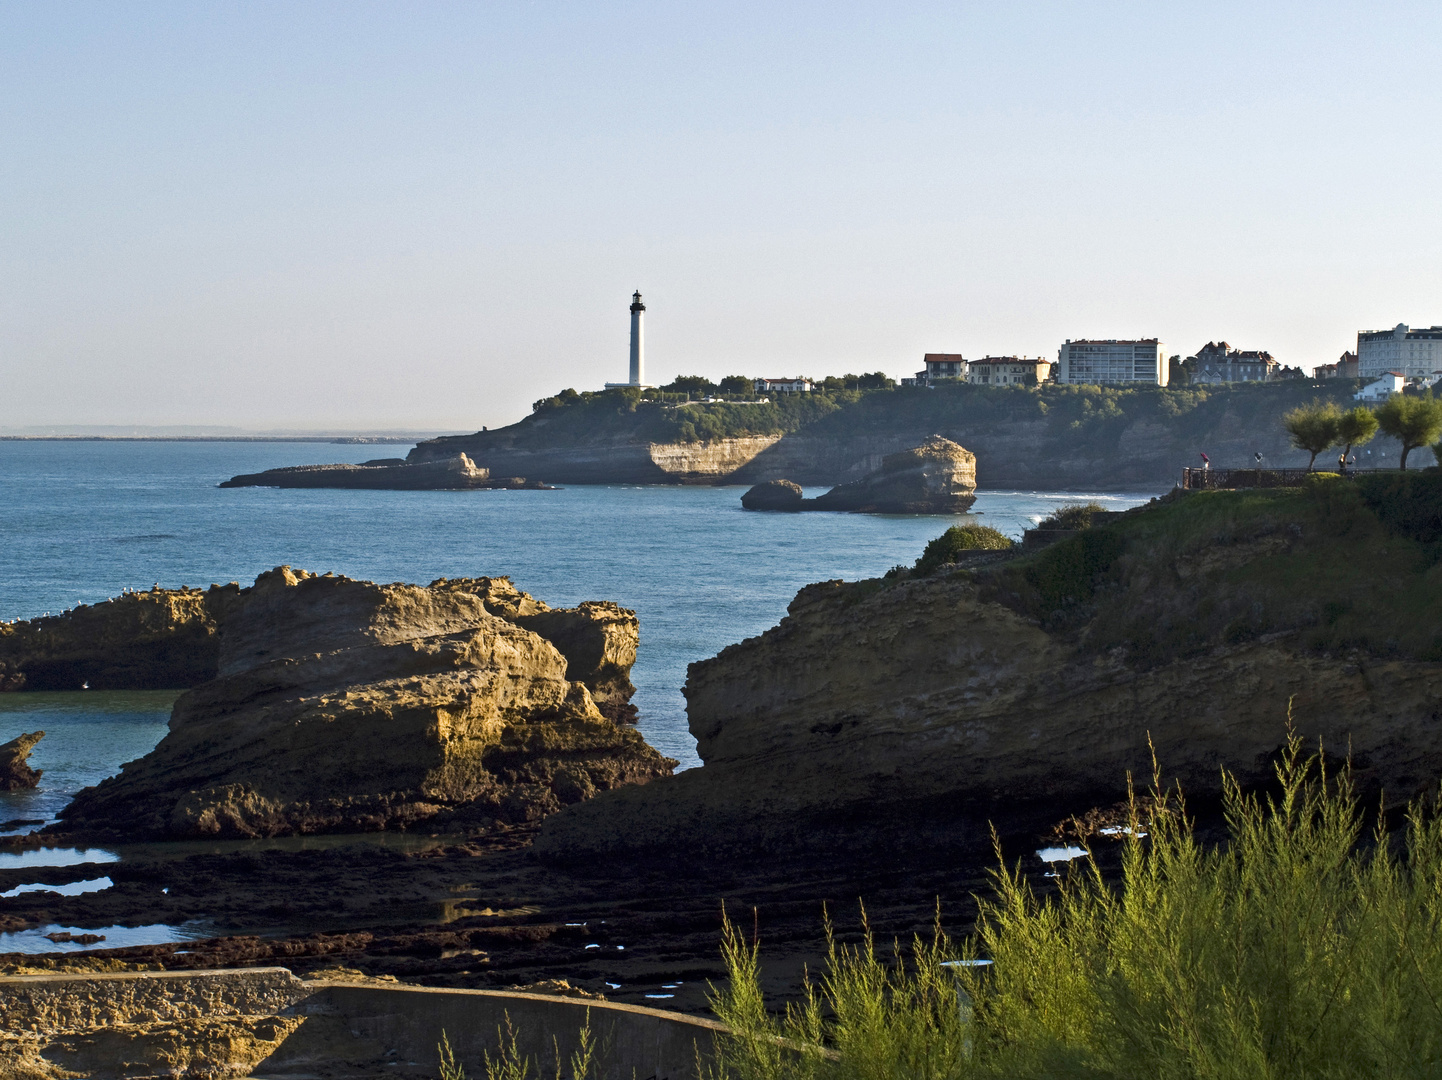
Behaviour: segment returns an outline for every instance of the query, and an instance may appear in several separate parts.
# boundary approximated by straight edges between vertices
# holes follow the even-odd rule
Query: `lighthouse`
[[[626,387],[648,387],[644,380],[644,356],[643,323],[645,307],[638,289],[633,293],[630,314],[629,380],[623,383],[605,383],[605,389],[614,389]]]
[[[638,289],[633,295],[630,311],[631,315],[630,325],[629,384],[633,386],[645,385],[643,379],[643,320],[645,307]]]

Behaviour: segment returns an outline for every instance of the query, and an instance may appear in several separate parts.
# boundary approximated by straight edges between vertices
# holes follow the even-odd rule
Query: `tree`
[[[754,395],[754,380],[749,377],[737,375],[725,376],[718,385],[720,393],[749,397]]]
[[[704,377],[700,376],[686,376],[678,375],[671,383],[659,389],[665,392],[682,393],[697,395],[705,395],[714,393],[717,389],[717,385]]]
[[[1338,442],[1341,413],[1336,403],[1318,401],[1308,405],[1300,406],[1283,415],[1283,423],[1294,447],[1310,452],[1308,471],[1312,470],[1317,455]]]
[[[1405,470],[1408,455],[1412,449],[1433,443],[1442,435],[1442,401],[1433,398],[1400,394],[1393,394],[1376,410],[1376,418],[1382,432],[1398,440],[1402,444],[1401,468]]]
[[[1376,415],[1364,406],[1357,406],[1341,415],[1338,425],[1337,439],[1344,444],[1343,457],[1350,455],[1352,447],[1361,445],[1371,440],[1378,429],[1379,424]]]

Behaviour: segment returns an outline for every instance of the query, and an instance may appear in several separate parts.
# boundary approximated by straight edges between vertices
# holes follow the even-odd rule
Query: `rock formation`
[[[218,654],[214,613],[240,590],[233,584],[204,591],[187,589],[133,592],[93,605],[81,605],[62,614],[0,625],[0,691],[33,690],[78,690],[88,684],[91,689],[177,689],[191,686],[214,676]]]
[[[44,730],[33,733],[23,734],[0,746],[0,791],[11,791],[36,788],[43,771],[31,768],[28,763],[29,754],[45,735]]]
[[[463,452],[453,456],[434,460],[411,462],[401,459],[378,459],[359,464],[308,465],[273,469],[255,474],[241,474],[219,484],[222,488],[260,486],[287,488],[338,488],[392,490],[461,490],[499,488],[512,489],[545,489],[548,485],[520,477],[493,478],[487,468],[480,468]]]
[[[618,792],[547,821],[536,846],[548,858],[685,851],[721,855],[911,844],[988,845],[988,824],[1038,827],[1124,798],[1128,773],[1146,788],[1154,749],[1166,779],[1180,782],[1194,808],[1216,804],[1224,766],[1247,787],[1268,783],[1290,712],[1295,729],[1336,756],[1351,752],[1358,786],[1396,805],[1435,789],[1442,772],[1442,661],[1433,658],[1442,633],[1426,549],[1351,508],[1326,501],[1309,504],[1302,495],[1279,495],[1272,506],[1204,496],[1127,513],[1040,551],[983,569],[854,583],[827,582],[802,589],[779,626],[690,667],[685,690],[691,729],[705,765],[648,788]],[[1318,573],[1317,567],[1355,567],[1360,560],[1379,569]]]
[[[603,716],[584,679],[589,678],[612,712],[624,711],[638,626],[632,612],[597,602],[569,611],[553,611],[500,579],[439,580],[428,587],[377,584],[279,567],[237,593],[216,619],[218,653],[215,677],[183,694],[176,702],[168,734],[150,754],[124,766],[120,774],[81,792],[63,814],[62,831],[129,838],[234,837],[371,830],[447,823],[481,827],[536,819],[599,791],[669,775],[675,763],[650,748],[633,728]]]
[[[748,510],[793,512],[803,509],[803,492],[800,486],[788,480],[771,480],[751,487],[741,497],[742,507]]]
[[[976,456],[959,445],[940,436],[932,436],[918,447],[885,456],[879,469],[854,482],[841,485],[814,499],[802,499],[800,486],[788,481],[770,481],[754,486],[742,496],[742,507],[753,510],[817,510],[904,514],[946,514],[966,512],[975,501],[976,477]]]
[[[219,672],[218,623],[245,592],[234,582],[203,590],[187,588],[130,592],[95,605],[81,605],[62,614],[0,625],[0,691],[39,690],[186,689],[215,678]],[[432,587],[473,593],[496,615],[522,625],[550,641],[568,661],[568,678],[585,684],[604,714],[614,719],[633,719],[636,710],[628,703],[635,690],[628,679],[640,634],[635,613],[609,602],[588,601],[573,609],[553,609],[517,589],[506,577],[434,581]]]

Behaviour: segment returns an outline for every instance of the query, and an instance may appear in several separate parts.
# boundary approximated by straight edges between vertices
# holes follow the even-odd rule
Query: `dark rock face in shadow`
[[[216,613],[240,590],[234,583],[205,590],[187,589],[133,592],[93,605],[80,605],[62,614],[0,625],[0,691],[105,690],[156,689],[183,689],[214,677],[217,667]]]
[[[741,496],[742,507],[748,510],[789,512],[800,511],[803,507],[803,492],[800,486],[788,480],[774,480],[755,485]]]
[[[0,745],[0,791],[10,791],[32,789],[38,786],[42,771],[31,768],[28,763],[29,754],[44,736],[44,730],[35,733],[23,734],[8,742]]]

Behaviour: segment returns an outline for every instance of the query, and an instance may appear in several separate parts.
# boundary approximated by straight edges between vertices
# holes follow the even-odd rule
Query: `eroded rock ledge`
[[[633,728],[602,713],[597,697],[614,713],[624,711],[638,630],[634,614],[613,604],[593,603],[565,612],[550,609],[500,578],[440,580],[427,586],[377,584],[279,567],[232,594],[214,613],[216,677],[189,690],[176,701],[169,733],[150,754],[123,767],[120,774],[80,793],[62,815],[61,831],[128,838],[241,837],[404,828],[422,823],[474,827],[531,821],[607,789],[669,775],[676,762],[659,755]]]

